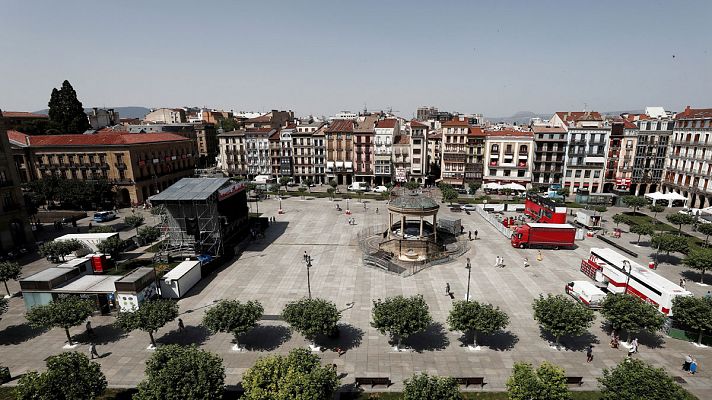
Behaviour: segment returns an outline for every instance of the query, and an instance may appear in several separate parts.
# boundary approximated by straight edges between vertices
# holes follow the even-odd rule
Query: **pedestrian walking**
[[[524,266],[525,268],[529,267],[529,262],[527,257],[525,257],[524,260]]]
[[[684,289],[685,289],[685,281],[682,277],[679,281],[679,286]]]
[[[688,371],[689,373],[690,367],[690,366],[693,360],[692,356],[688,354],[685,358],[683,365],[683,371]]]
[[[468,231],[468,240],[470,240],[471,242],[472,238],[472,231]]]
[[[366,211],[367,207],[365,201],[363,204],[364,211]]]
[[[97,351],[96,347],[94,343],[91,343],[89,347],[89,350],[91,359],[98,358],[99,358],[99,355]]]
[[[449,295],[451,290],[451,288],[449,283],[450,282],[446,283],[446,295]]]
[[[307,251],[304,251],[304,253],[303,258],[305,262],[308,260],[308,256]]]
[[[86,330],[86,334],[90,337],[95,337],[95,334],[90,321],[87,321],[85,326]]]
[[[587,363],[588,363],[592,362],[593,358],[593,345],[589,344],[586,350],[587,359]]]
[[[464,234],[464,226],[461,226],[461,234]]]
[[[478,232],[476,229],[474,232],[475,240],[477,240]]]
[[[538,250],[537,259],[537,261],[542,261],[543,259],[543,257],[541,251],[542,250]]]
[[[503,257],[500,257],[500,261],[499,259],[500,265],[499,263],[500,268],[504,268],[505,266],[504,260]]]
[[[500,257],[498,256],[497,255],[495,263],[495,267],[499,267],[500,265]]]
[[[698,367],[696,359],[693,358],[689,368],[689,373],[690,375],[694,375],[697,371]]]
[[[182,332],[185,328],[183,320],[180,318],[178,318],[178,328],[179,332]]]

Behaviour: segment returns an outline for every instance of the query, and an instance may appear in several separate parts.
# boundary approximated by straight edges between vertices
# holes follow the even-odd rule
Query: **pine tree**
[[[69,81],[65,80],[59,90],[55,88],[52,91],[49,103],[48,102],[49,110],[48,112],[50,121],[54,129],[62,133],[82,133],[90,127],[87,116],[84,112],[82,103],[78,100],[76,92],[73,88]]]

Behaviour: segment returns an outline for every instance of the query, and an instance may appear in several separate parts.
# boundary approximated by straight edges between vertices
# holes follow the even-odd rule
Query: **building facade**
[[[375,165],[374,161],[375,147],[375,125],[377,116],[360,116],[355,119],[356,123],[354,130],[354,141],[353,145],[354,153],[352,157],[354,161],[354,181],[359,182],[365,182],[369,185],[374,184],[374,171]]]
[[[530,186],[532,179],[532,165],[534,140],[532,131],[520,131],[504,129],[500,130],[485,130],[485,157],[486,163],[484,168],[483,179],[484,183],[493,182],[502,184],[511,183],[516,183],[526,187]]]
[[[428,130],[428,126],[413,119],[408,125],[408,132],[410,136],[410,151],[411,157],[410,178],[421,184],[425,184],[428,171],[428,142],[427,138]]]
[[[166,124],[183,123],[187,122],[185,110],[178,108],[160,108],[156,109],[152,109],[143,119],[144,123],[157,123]]]
[[[668,150],[673,130],[674,120],[666,115],[654,116],[644,114],[630,118],[638,129],[631,182],[630,192],[636,195],[661,191],[661,183],[664,177],[665,164],[668,157]]]
[[[442,123],[442,153],[440,165],[442,182],[461,188],[465,188],[465,168],[467,161],[467,148],[469,129],[469,123],[463,118],[456,118]]]
[[[548,188],[554,185],[562,185],[562,180],[564,173],[565,158],[567,141],[567,134],[565,129],[561,127],[553,127],[549,125],[535,125],[531,127],[534,138],[534,159],[532,172],[533,178],[533,185],[537,187]]]
[[[354,120],[333,120],[325,131],[326,159],[326,176],[327,182],[333,179],[340,185],[351,185],[353,177],[353,136],[355,123]]]
[[[293,150],[292,146],[293,142],[293,135],[296,130],[294,126],[293,126],[279,130],[279,136],[280,140],[279,144],[280,166],[279,175],[282,176],[293,178],[294,172]]]
[[[478,126],[470,126],[468,135],[467,160],[465,167],[465,184],[469,186],[470,183],[477,183],[481,184],[483,182],[484,170],[485,145],[486,137],[484,131]]]
[[[375,128],[374,166],[374,185],[384,185],[393,181],[395,171],[393,168],[393,142],[396,135],[400,133],[400,125],[397,119],[384,119],[377,122]]]
[[[219,167],[225,176],[247,176],[249,173],[247,161],[247,155],[245,137],[245,130],[237,130],[218,134],[217,137],[219,146],[218,169]]]
[[[270,155],[270,136],[277,132],[271,128],[250,128],[245,130],[245,141],[247,156],[247,174],[249,179],[253,179],[258,175],[272,175],[272,161]]]

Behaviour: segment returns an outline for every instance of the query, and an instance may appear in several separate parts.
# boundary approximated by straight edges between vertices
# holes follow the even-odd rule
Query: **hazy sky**
[[[641,108],[657,104],[676,111],[686,106],[712,107],[712,1],[363,1],[71,1],[3,0],[0,4],[0,109],[30,111],[45,108],[52,88],[68,78],[85,106],[176,106],[191,105],[240,110],[294,109],[297,114],[327,115],[343,110],[392,108],[404,117],[411,117],[419,105],[432,105],[447,110],[505,116],[524,110],[538,112],[589,109],[604,111]]]

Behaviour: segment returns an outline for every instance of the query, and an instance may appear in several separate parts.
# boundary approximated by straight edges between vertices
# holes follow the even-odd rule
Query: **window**
[[[580,178],[581,176],[581,170],[576,170],[575,173],[575,178]]]
[[[528,149],[526,145],[521,145],[519,148],[519,153],[520,155],[524,153],[527,153]]]
[[[593,177],[597,179],[598,178],[600,178],[600,171],[596,170],[595,172],[594,170],[594,174]]]
[[[494,153],[498,153],[499,151],[499,146],[497,144],[493,144],[491,147],[491,152]]]
[[[584,178],[590,178],[591,172],[590,170],[586,170],[584,173]]]
[[[571,170],[567,170],[566,173],[566,177],[570,177],[572,176],[572,172]]]

